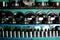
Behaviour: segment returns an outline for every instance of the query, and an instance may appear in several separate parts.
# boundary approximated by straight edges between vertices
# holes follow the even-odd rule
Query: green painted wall
[[[38,2],[48,2],[48,0],[36,0]],[[60,2],[60,0],[49,0],[52,2]],[[10,0],[0,0],[0,2],[3,1],[7,1],[8,2]],[[34,0],[33,0],[33,1],[34,1]]]
[[[50,0],[36,0],[36,2],[48,2]]]
[[[52,2],[60,2],[60,0],[49,0]]]
[[[8,2],[10,0],[0,0],[0,2],[4,1]]]
[[[18,10],[14,9],[4,9],[4,11],[8,11],[8,10],[14,13],[18,12],[19,11],[24,13],[24,14],[28,11],[34,11],[32,12],[37,13],[39,11],[45,12],[46,14],[53,11],[54,13],[55,11],[58,15],[60,13],[60,9],[16,9]]]
[[[60,40],[59,36],[58,38],[34,38],[31,40]]]

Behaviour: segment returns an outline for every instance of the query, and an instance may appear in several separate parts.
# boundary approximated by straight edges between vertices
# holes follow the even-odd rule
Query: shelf
[[[43,26],[50,25],[53,26],[51,25],[60,26],[60,24],[0,24],[0,26]]]
[[[0,9],[60,9],[60,6],[56,7],[51,7],[53,6],[47,7],[49,6],[40,7],[42,6],[38,7],[34,6],[36,7],[0,7]]]
[[[0,24],[0,26],[35,26],[46,25],[50,25],[48,24]]]
[[[46,37],[48,38],[44,37],[46,38],[0,38],[0,40],[60,40],[60,37]]]

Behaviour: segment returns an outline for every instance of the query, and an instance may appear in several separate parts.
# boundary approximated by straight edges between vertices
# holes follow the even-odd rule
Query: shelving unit
[[[43,6],[42,8],[41,6],[38,7],[37,6],[31,6],[31,7],[0,7],[0,9],[2,11],[4,10],[4,11],[12,11],[13,9],[15,12],[16,10],[20,10],[21,11],[21,10],[24,10],[25,12],[22,11],[24,13],[26,12],[25,10],[31,11],[32,10],[33,11],[35,10],[36,12],[33,12],[36,13],[37,11],[41,11],[42,10],[47,13],[47,12],[46,12],[47,10],[49,10],[48,12],[53,10],[56,11],[58,14],[60,13],[60,6],[55,6],[55,7],[54,6]],[[6,37],[5,38],[0,38],[0,40],[60,40],[60,37],[40,37],[38,38],[37,37],[35,38],[34,36],[33,38],[14,38],[14,37],[13,38],[6,38]],[[26,27],[26,26],[30,26],[31,27],[34,26],[34,28],[39,26],[39,27],[41,26],[44,27],[44,26],[48,25],[50,28],[51,26],[55,27],[55,26],[60,26],[60,24],[0,24],[0,26],[4,27],[3,26],[12,26],[13,28],[14,26],[17,27],[17,26],[19,27],[19,26]],[[32,9],[30,10],[30,9]],[[33,10],[33,9],[35,9]],[[45,11],[46,10],[46,11]],[[58,12],[57,12],[58,11]]]

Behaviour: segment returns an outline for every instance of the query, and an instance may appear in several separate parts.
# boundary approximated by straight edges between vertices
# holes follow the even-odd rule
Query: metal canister
[[[1,14],[2,18],[2,22],[0,23],[9,23],[7,24],[12,23],[13,19],[13,13],[9,11],[4,11],[1,13],[2,15]]]
[[[24,24],[24,14],[21,12],[17,12],[15,16],[15,20],[17,24]]]
[[[23,4],[26,6],[30,6],[28,7],[33,6],[35,5],[35,0],[23,0]]]
[[[25,17],[25,24],[35,24],[35,16],[34,12],[28,11],[30,12],[26,12]]]
[[[48,15],[48,24],[58,24],[59,22],[59,16],[54,12],[49,12]]]
[[[36,24],[46,24],[47,22],[47,16],[45,12],[39,11],[38,13],[37,11],[36,18]]]

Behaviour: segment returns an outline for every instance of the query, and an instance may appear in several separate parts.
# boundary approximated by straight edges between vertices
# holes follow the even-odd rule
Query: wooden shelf
[[[57,7],[49,6],[50,7],[46,6],[43,7],[41,6],[39,7],[35,6],[33,7],[0,7],[0,9],[60,9],[60,6]]]

